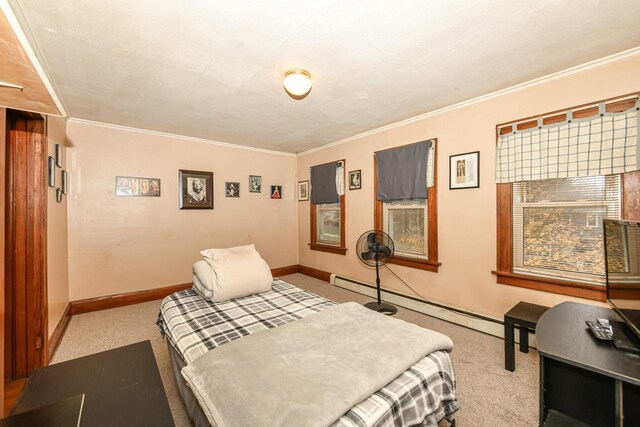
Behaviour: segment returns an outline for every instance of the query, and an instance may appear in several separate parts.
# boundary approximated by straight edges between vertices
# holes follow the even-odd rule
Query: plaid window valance
[[[496,165],[496,183],[504,183],[559,178],[606,175],[640,170],[640,147],[638,143],[639,127],[638,115],[640,104],[637,98],[633,107],[621,112],[607,112],[603,102],[598,106],[599,114],[589,118],[573,120],[571,112],[567,112],[567,121],[547,125],[543,125],[543,119],[539,118],[537,127],[524,130],[518,130],[498,137]]]

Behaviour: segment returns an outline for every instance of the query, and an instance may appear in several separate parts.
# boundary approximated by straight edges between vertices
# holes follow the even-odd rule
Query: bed
[[[182,369],[210,351],[240,338],[293,322],[334,307],[336,303],[275,278],[270,291],[218,303],[213,303],[203,298],[192,288],[172,294],[163,300],[157,322],[162,334],[166,338],[176,382],[190,417],[196,426],[211,426],[208,418],[181,374]],[[392,381],[366,399],[354,406],[336,422],[335,426],[440,425],[454,422],[454,414],[458,408],[455,393],[455,378],[448,351],[435,351],[420,360]]]

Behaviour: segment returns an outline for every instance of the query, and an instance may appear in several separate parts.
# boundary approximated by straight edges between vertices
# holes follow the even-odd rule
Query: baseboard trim
[[[68,325],[71,318],[71,303],[68,303],[52,334],[48,339],[47,344],[47,364],[50,363],[66,331]]]
[[[328,272],[303,265],[299,265],[299,273],[324,281],[329,282],[332,274]]]
[[[85,299],[71,302],[71,315],[81,314],[96,311],[125,306],[140,303],[161,299],[171,294],[191,287],[193,283],[186,283],[176,285],[158,288],[111,295]]]
[[[297,265],[292,265],[283,267],[275,268],[271,269],[272,276],[276,277],[288,275],[297,273],[299,272],[299,268],[300,266],[296,264]]]

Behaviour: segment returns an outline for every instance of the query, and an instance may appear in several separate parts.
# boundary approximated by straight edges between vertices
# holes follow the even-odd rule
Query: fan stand
[[[381,294],[379,273],[378,258],[378,254],[375,255],[376,267],[376,278],[377,298],[377,302],[370,302],[363,305],[368,308],[378,312],[389,316],[393,315],[397,313],[397,308],[390,304],[381,301]]]

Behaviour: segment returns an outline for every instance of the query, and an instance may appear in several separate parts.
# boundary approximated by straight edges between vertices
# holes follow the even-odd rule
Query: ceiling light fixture
[[[294,70],[290,70],[285,73],[283,84],[285,90],[291,98],[298,100],[304,99],[309,93],[312,87],[311,76],[308,71],[300,69],[296,69]]]

